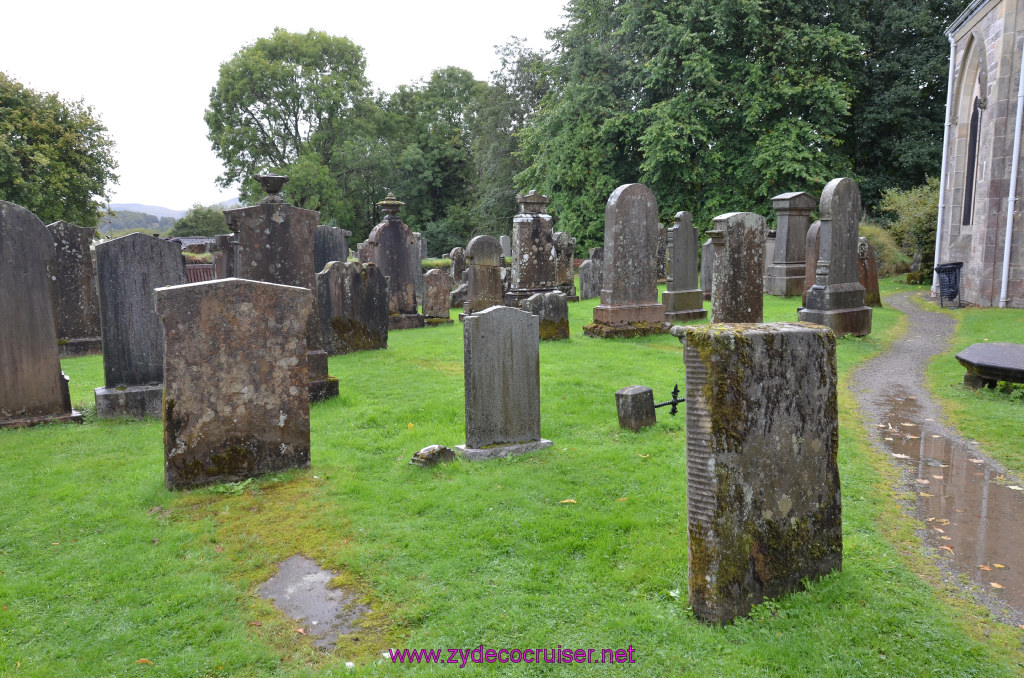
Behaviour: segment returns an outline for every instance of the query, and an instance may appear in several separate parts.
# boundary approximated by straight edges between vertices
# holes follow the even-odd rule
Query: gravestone
[[[555,260],[555,288],[567,296],[567,301],[579,301],[575,287],[575,274],[574,257],[576,242],[575,238],[564,232],[556,231],[553,235],[553,241]]]
[[[328,355],[338,355],[363,350],[387,349],[389,325],[389,297],[387,280],[374,263],[342,262],[330,262],[317,276],[317,292],[320,329],[324,349]]]
[[[786,297],[802,295],[805,276],[807,235],[810,224],[810,215],[815,206],[815,198],[806,192],[792,192],[778,195],[772,198],[772,205],[777,217],[775,243],[772,258],[767,260],[768,269],[765,275],[765,292],[770,295]]]
[[[236,277],[237,266],[237,237],[233,234],[215,235],[215,247],[221,254],[220,258],[215,254],[214,262],[215,266],[215,278],[220,279],[232,277]]]
[[[675,225],[668,230],[671,256],[670,268],[673,273],[668,279],[666,291],[662,295],[662,302],[666,310],[666,320],[671,321],[688,321],[706,318],[708,313],[703,307],[703,295],[697,287],[698,277],[698,233],[696,228],[692,226],[692,215],[684,210],[675,214]]]
[[[229,229],[236,234],[238,248],[236,277],[274,284],[301,287],[310,290],[313,307],[307,318],[307,372],[309,379],[309,397],[314,402],[339,396],[338,380],[328,374],[327,355],[323,349],[316,295],[316,272],[314,258],[314,234],[319,223],[319,212],[299,208],[284,202],[279,193],[289,177],[274,175],[264,175],[257,178],[268,195],[258,205],[224,211]]]
[[[364,241],[357,244],[357,260],[361,263],[369,263],[372,261],[371,254],[371,248],[368,241]]]
[[[600,297],[602,262],[588,259],[581,263],[579,268],[580,290],[580,299],[588,299]]]
[[[808,230],[806,241],[805,254],[805,273],[802,298],[802,305],[806,305],[807,293],[815,283],[819,246],[819,236],[821,221],[819,220],[813,223]]]
[[[164,438],[165,482],[168,489],[182,489],[216,483],[235,482],[261,474],[310,466],[310,434],[308,377],[306,368],[308,316],[312,313],[312,292],[307,288],[232,278],[156,289],[154,304],[165,329],[165,375]]]
[[[729,213],[716,217],[713,221],[714,228],[709,234],[715,247],[712,290],[711,323],[761,323],[763,316],[763,263],[766,222],[763,216],[747,212]]]
[[[871,328],[872,308],[865,304],[865,289],[859,282],[857,255],[861,206],[859,189],[851,178],[837,178],[828,183],[822,193],[819,210],[821,224],[818,236],[818,258],[814,284],[807,292],[805,306],[798,311],[799,320],[827,326],[838,336],[850,335],[863,336],[870,334]]]
[[[772,230],[767,230],[764,246],[764,269],[762,272],[762,289],[763,293],[767,294],[767,275],[769,266],[773,260],[776,247],[776,231]]]
[[[835,336],[826,328],[794,323],[759,325],[681,326],[686,376],[686,475],[689,603],[698,619],[721,625],[750,612],[752,606],[803,588],[802,581],[842,569],[842,531],[840,486],[837,462],[838,422]]]
[[[601,302],[593,310],[594,323],[584,326],[584,334],[596,337],[627,337],[666,333],[670,324],[665,322],[665,307],[658,302],[657,275],[658,229],[656,200],[650,189],[641,184],[625,184],[614,190],[606,204],[604,257],[602,279]]]
[[[462,283],[463,273],[467,270],[465,256],[465,250],[461,247],[456,247],[450,251],[449,256],[451,263],[450,275],[452,283],[452,288],[456,287]]]
[[[135,233],[99,243],[96,247],[102,327],[102,340],[105,387],[95,388],[97,415],[101,418],[161,416],[163,392],[164,334],[153,304],[153,290],[160,287],[186,284],[185,266],[180,244],[139,233]]]
[[[453,322],[450,317],[449,301],[450,289],[450,279],[447,273],[439,269],[431,269],[425,276],[425,291],[423,309],[426,324],[431,325],[445,324]]]
[[[657,273],[657,279],[659,283],[667,282],[667,251],[668,235],[667,230],[664,225],[659,224],[658,229]]]
[[[413,232],[413,236],[416,242],[414,250],[415,267],[414,265],[415,288],[417,304],[422,304],[425,292],[425,273],[422,266],[422,261],[426,247],[426,242],[421,233],[417,232]]]
[[[534,191],[517,195],[520,213],[513,217],[511,280],[505,303],[516,307],[526,298],[538,292],[548,292],[556,289],[556,258],[552,217],[545,211],[551,199]]]
[[[643,386],[637,385],[624,388],[616,392],[616,408],[620,427],[637,432],[644,428],[652,426],[656,424],[655,406],[652,388]]]
[[[549,447],[552,441],[540,438],[539,345],[539,318],[516,307],[495,306],[465,317],[464,334],[464,357],[466,444],[457,447],[468,460],[477,460],[514,455]],[[499,254],[500,243],[492,238]]]
[[[877,259],[875,249],[866,237],[860,237],[858,243],[858,268],[859,282],[865,289],[865,304],[872,307],[882,307],[880,296],[877,265]]]
[[[539,317],[539,339],[544,340],[569,339],[568,305],[568,299],[565,294],[559,291],[535,294],[523,301],[521,308]]]
[[[508,258],[512,257],[511,242],[511,238],[507,235],[500,235],[499,241],[501,245],[503,257]]]
[[[673,241],[674,233],[672,228],[667,229],[666,244],[666,283],[672,280],[672,271],[671,266],[673,255],[674,242]],[[692,225],[692,215],[690,219]],[[699,267],[699,258],[698,260],[698,269]]]
[[[428,242],[426,237],[421,233],[416,233],[417,240],[419,241],[421,249],[420,250],[420,260],[425,259],[429,257],[428,250]]]
[[[710,237],[701,245],[700,278],[700,285],[702,292],[704,301],[710,300],[712,291],[713,283],[714,256],[715,248]]]
[[[62,220],[45,226],[53,239],[55,250],[55,270],[50,273],[57,279],[58,303],[55,312],[60,357],[68,357],[102,353],[98,295],[95,286],[95,272],[90,247],[94,231],[90,228],[77,227]]]
[[[81,414],[71,408],[67,377],[62,374],[58,353],[58,342],[48,270],[55,260],[54,242],[45,225],[32,212],[15,204],[0,200],[0,428],[28,426],[49,422],[82,422]]]
[[[349,248],[347,239],[352,235],[351,231],[335,227],[321,225],[317,225],[314,235],[314,269],[318,274],[330,260],[343,262],[347,261]]]
[[[500,243],[490,235],[481,235],[473,238],[466,249],[466,261],[468,265],[468,280],[466,297],[463,307],[466,315],[482,311],[493,306],[504,305],[504,298],[501,274],[501,254]],[[464,318],[460,313],[460,320]]]
[[[409,228],[397,215],[403,204],[390,192],[385,199],[378,203],[385,217],[369,234],[367,252],[368,260],[374,262],[385,276],[389,278],[390,304],[390,330],[424,327],[424,318],[418,311],[418,300],[416,289],[417,271],[421,273],[420,246]]]

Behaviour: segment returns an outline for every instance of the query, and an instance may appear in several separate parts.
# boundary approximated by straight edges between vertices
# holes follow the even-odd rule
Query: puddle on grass
[[[964,576],[988,594],[986,598],[1013,608],[1018,617],[1024,610],[1024,489],[1000,478],[1000,474],[974,453],[972,447],[938,434],[932,422],[922,420],[915,399],[898,392],[885,400],[886,418],[878,425],[883,442],[896,462],[914,475],[911,484],[917,492],[916,516],[925,523],[925,543],[939,551],[948,569]]]
[[[329,650],[335,646],[339,635],[346,635],[359,630],[357,623],[360,618],[371,611],[368,606],[357,604],[357,596],[343,589],[328,589],[329,582],[338,574],[319,567],[316,562],[303,556],[295,555],[280,563],[278,573],[259,587],[258,593],[262,598],[271,600],[276,608],[302,624],[306,635],[313,637],[313,646]]]

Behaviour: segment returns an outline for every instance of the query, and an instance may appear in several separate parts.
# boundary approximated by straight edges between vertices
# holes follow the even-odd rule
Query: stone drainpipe
[[[934,266],[938,266],[940,262],[942,231],[942,227],[945,211],[945,191],[947,176],[947,162],[948,144],[951,122],[951,109],[953,100],[955,45],[952,35],[948,35],[950,46],[949,69],[946,107],[940,176],[936,241],[934,261]],[[938,275],[933,268],[932,296],[938,295]]]
[[[1007,207],[1007,216],[1004,249],[1001,290],[999,302],[999,308],[1006,308],[1008,304],[1008,285],[1013,225],[1015,213],[1016,191],[1021,140],[1021,126],[1024,115],[1024,50],[1022,50],[1017,102],[1015,128],[1010,183]]]

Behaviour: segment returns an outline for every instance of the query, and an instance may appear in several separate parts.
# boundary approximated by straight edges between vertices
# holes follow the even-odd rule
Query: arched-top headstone
[[[421,270],[420,247],[411,229],[398,216],[398,212],[403,203],[397,200],[393,194],[389,194],[385,200],[378,203],[385,214],[384,218],[371,232],[368,238],[368,258],[378,266],[384,276],[389,277],[391,330],[424,326],[423,316],[418,314],[418,299],[416,293],[417,270]]]
[[[466,249],[466,259],[469,275],[467,295],[464,307],[466,313],[473,313],[504,304],[504,299],[501,268],[503,258],[500,242],[492,236],[482,235],[473,238]]]
[[[662,294],[662,302],[666,309],[666,319],[673,321],[688,321],[705,318],[707,313],[702,304],[703,295],[697,287],[698,279],[698,233],[696,228],[692,226],[692,215],[684,210],[675,214],[675,225],[668,230],[669,251],[670,257],[669,266],[671,274],[668,280],[666,291]]]
[[[31,425],[51,421],[81,421],[81,414],[71,409],[67,382],[61,371],[54,314],[47,272],[55,257],[53,240],[42,221],[26,208],[0,200],[0,428]]]
[[[325,352],[332,356],[363,350],[386,349],[389,330],[389,297],[387,280],[374,263],[342,262],[329,262],[317,276],[318,311]]]

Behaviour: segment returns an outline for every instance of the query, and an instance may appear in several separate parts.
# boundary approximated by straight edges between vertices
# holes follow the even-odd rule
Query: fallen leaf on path
[[[949,537],[944,535],[940,537],[941,539],[949,541],[951,541],[953,540]]]
[[[1024,488],[1021,487],[1016,485],[1011,485],[1007,487],[1009,488],[1008,489],[1019,491],[1024,491]]]
[[[944,533],[944,530],[940,528],[934,527],[933,530],[940,533]]]
[[[903,422],[899,425],[904,426],[908,426],[908,427],[912,426],[916,426],[918,425],[914,423],[904,422]]]
[[[932,475],[932,478],[935,479],[941,480],[945,477],[941,475]]]
[[[639,457],[644,458],[644,459],[649,458],[650,455],[648,454],[638,454]]]
[[[627,497],[623,497],[618,499],[617,498],[617,502],[623,502],[627,500],[629,498]]]
[[[409,422],[407,426],[409,431],[414,429],[414,423],[410,422]]]
[[[995,568],[1005,569],[1006,567],[1007,566],[1000,564],[996,563],[992,563]]]
[[[934,517],[930,517],[925,521],[927,522],[931,522],[936,520],[936,518]]]
[[[993,571],[993,568],[985,565],[981,565],[980,564],[979,569],[985,571]]]
[[[936,434],[932,434],[931,437],[932,438],[941,438],[941,436]]]
[[[304,635],[306,634],[305,630],[302,628],[297,628],[296,627],[295,632],[299,634]]]
[[[947,519],[940,519],[942,520],[938,520],[938,523],[942,525],[949,525],[950,523],[951,522]]]
[[[134,663],[139,664],[144,664],[153,665],[153,662],[151,661],[146,658],[141,658]]]
[[[934,421],[934,419],[930,418],[926,418],[925,421]]]
[[[907,439],[914,440],[920,439],[920,436],[909,435],[908,434]]]
[[[984,460],[980,459],[975,459],[973,458],[968,460],[971,463],[978,464],[982,464]]]
[[[909,459],[911,458],[907,455],[901,454],[896,453],[898,454],[892,454],[893,457],[899,459]]]
[[[565,504],[575,504],[578,502],[574,499],[566,499],[561,501],[558,503]]]
[[[990,582],[990,586],[993,588],[998,589],[1003,589],[1004,587],[1000,584],[996,582]]]
[[[883,439],[886,441],[893,441],[894,439],[890,437],[887,437]]]
[[[930,484],[930,481],[926,479],[922,479],[918,478],[920,479],[916,479],[916,482],[923,485],[927,485]]]
[[[951,546],[947,545],[943,545],[938,548],[942,549],[947,550],[952,553],[954,550]]]
[[[920,491],[919,496],[929,498],[935,496],[933,495],[928,493],[922,492],[921,493]]]

